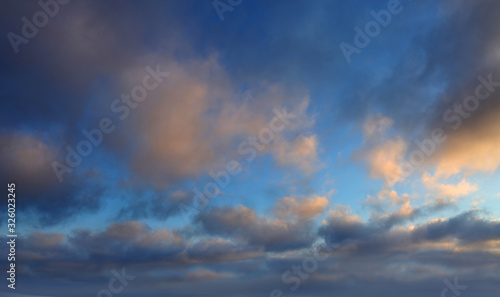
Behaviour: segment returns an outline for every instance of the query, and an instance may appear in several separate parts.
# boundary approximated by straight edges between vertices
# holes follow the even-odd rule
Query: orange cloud
[[[467,195],[471,193],[476,192],[478,189],[476,185],[471,184],[464,179],[459,183],[455,185],[451,184],[441,184],[437,182],[437,177],[431,177],[428,173],[424,173],[422,178],[422,182],[427,189],[431,189],[436,191],[440,195],[451,198],[456,198]]]
[[[392,186],[397,182],[403,178],[403,170],[399,165],[405,154],[407,146],[404,140],[400,138],[393,138],[395,139],[390,139],[378,146],[372,148],[367,154],[366,159],[370,167],[370,173],[372,178],[383,178],[388,186]]]
[[[314,196],[316,197],[298,199],[287,197],[283,198],[278,201],[274,211],[278,217],[295,216],[299,217],[301,219],[307,219],[320,216],[323,212],[329,203],[328,199],[326,197]]]
[[[443,177],[448,177],[463,172],[470,174],[478,172],[494,172],[500,165],[500,133],[500,120],[498,117],[499,106],[484,110],[480,116],[468,119],[465,125],[459,128],[456,132],[449,135],[448,139],[443,145],[443,149],[437,153],[434,160],[436,164],[436,176]]]
[[[317,157],[318,140],[316,135],[312,135],[308,137],[301,135],[290,142],[285,140],[277,141],[273,147],[273,153],[279,164],[285,166],[293,166],[300,169],[306,174],[310,174],[322,167]]]

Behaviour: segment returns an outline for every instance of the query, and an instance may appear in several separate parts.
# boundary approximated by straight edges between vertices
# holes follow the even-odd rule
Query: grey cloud
[[[279,251],[302,248],[310,246],[314,240],[311,234],[312,230],[312,225],[310,221],[306,220],[283,220],[257,216],[254,211],[243,206],[237,208],[227,207],[216,207],[206,212],[202,212],[195,217],[194,221],[200,224],[208,234],[241,240],[251,245],[261,246],[270,251]]]

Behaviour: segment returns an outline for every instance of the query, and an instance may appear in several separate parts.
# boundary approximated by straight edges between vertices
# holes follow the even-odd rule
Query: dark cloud
[[[57,151],[50,141],[44,141],[44,135],[35,135],[28,133],[6,133],[0,135],[0,161],[3,165],[0,171],[0,179],[10,183],[16,183],[16,194],[18,198],[16,208],[31,218],[27,222],[39,226],[50,226],[61,222],[76,214],[97,210],[100,204],[101,197],[105,194],[107,187],[99,181],[100,175],[96,173],[84,172],[80,175],[74,174],[64,182],[60,183],[53,171],[51,164],[57,155]]]
[[[293,249],[304,248],[311,245],[314,239],[311,234],[312,230],[312,222],[305,220],[285,220],[262,217],[257,216],[254,210],[241,206],[237,208],[227,207],[217,207],[197,215],[193,220],[202,226],[204,231],[211,235],[232,238],[244,241],[251,245],[257,246],[261,246],[270,251],[281,251]]]
[[[172,271],[198,265],[207,264],[229,263],[261,258],[263,254],[261,249],[216,238],[207,238],[194,241],[187,241],[178,230],[158,229],[152,229],[147,224],[136,221],[128,221],[119,223],[111,223],[105,230],[96,232],[85,229],[75,229],[68,236],[61,233],[46,233],[37,231],[18,239],[18,268],[21,275],[26,276],[54,277],[70,280],[82,280],[89,281],[98,279],[103,277],[104,272],[112,268],[129,267],[149,274],[151,270]]]
[[[135,221],[111,224],[103,231],[76,230],[67,236],[63,234],[35,232],[19,241],[19,278],[29,280],[34,277],[45,277],[49,283],[69,286],[64,280],[92,282],[82,290],[99,289],[96,284],[108,282],[111,270],[125,267],[128,274],[137,276],[137,282],[130,285],[130,292],[147,290],[154,296],[166,289],[193,296],[208,288],[213,288],[220,294],[235,294],[240,291],[241,296],[269,293],[276,288],[291,293],[292,284],[281,280],[283,273],[299,266],[319,248],[325,257],[318,262],[317,270],[307,273],[307,279],[301,280],[298,294],[323,296],[326,289],[333,289],[338,294],[348,294],[352,296],[363,296],[367,289],[384,292],[390,296],[407,287],[411,296],[420,296],[411,290],[419,288],[420,293],[442,292],[444,278],[452,280],[458,275],[459,283],[469,286],[470,290],[481,296],[491,296],[494,289],[490,282],[498,265],[498,256],[488,242],[500,239],[499,223],[485,220],[472,211],[446,220],[431,221],[411,229],[376,230],[367,223],[357,222],[353,219],[329,220],[329,225],[320,231],[320,235],[329,236],[330,252],[318,246],[305,250],[297,250],[292,257],[264,257],[263,250],[215,237],[192,241],[182,237],[180,231],[163,229],[152,229],[146,224]],[[455,239],[459,241],[452,252],[445,243]],[[249,289],[242,293],[241,288]],[[222,284],[223,288],[215,289]]]
[[[485,220],[479,217],[477,212],[473,211],[469,211],[460,215],[447,220],[429,224],[415,229],[412,236],[415,241],[426,240],[430,241],[443,239],[449,237],[455,238],[463,244],[468,244],[485,241],[500,239],[500,222],[493,221],[495,222]]]
[[[384,252],[390,250],[413,250],[420,245],[428,245],[431,250],[433,245],[431,244],[450,241],[457,241],[456,245],[466,247],[475,244],[485,244],[489,241],[499,240],[500,236],[500,223],[493,221],[489,221],[479,216],[478,211],[469,211],[448,219],[439,219],[433,220],[421,225],[417,225],[410,229],[401,229],[387,224],[377,225],[372,222],[366,223],[353,216],[339,213],[332,213],[328,220],[328,224],[320,228],[319,235],[323,236],[340,249],[347,248],[346,251],[355,246],[354,253],[361,253],[369,251],[374,252]]]

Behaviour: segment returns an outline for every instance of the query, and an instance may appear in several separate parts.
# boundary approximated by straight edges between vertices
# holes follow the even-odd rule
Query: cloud
[[[405,141],[402,139],[397,137],[397,138],[387,140],[387,141],[370,149],[366,155],[366,161],[370,167],[370,174],[372,178],[384,179],[388,186],[392,186],[397,182],[403,179],[405,169],[400,166],[405,155],[407,146]]]
[[[423,185],[428,189],[435,190],[438,194],[446,197],[455,198],[461,197],[477,191],[478,189],[477,185],[471,184],[464,179],[456,185],[450,184],[441,184],[437,182],[437,176],[431,176],[427,173],[424,173],[422,180]]]
[[[34,135],[27,133],[20,132],[12,133],[4,133],[0,134],[0,161],[4,164],[3,169],[0,173],[5,180],[9,179],[15,182],[17,181],[22,182],[28,188],[44,188],[54,186],[56,181],[53,177],[53,174],[50,165],[57,155],[57,150],[50,144],[44,141],[41,135]]]
[[[274,212],[277,217],[295,216],[299,219],[304,220],[320,216],[323,212],[329,203],[328,199],[325,197],[316,196],[314,197],[303,197],[300,199],[290,197],[286,197],[279,199],[275,207]]]
[[[345,206],[339,206],[335,209],[330,211],[329,216],[320,229],[318,234],[328,236],[328,242],[334,244],[347,242],[354,238],[361,238],[369,235],[370,231],[368,227],[366,227],[359,216],[351,214],[350,209]]]
[[[382,115],[378,115],[374,116],[369,116],[365,121],[363,125],[363,134],[366,139],[372,139],[381,136],[385,136],[387,130],[391,127],[393,123],[392,119]]]
[[[141,222],[131,221],[121,223],[112,223],[102,231],[76,230],[69,235],[35,232],[23,239],[26,244],[20,252],[19,275],[25,278],[44,276],[53,276],[60,280],[105,282],[110,278],[106,271],[114,267],[126,267],[129,274],[141,276],[148,285],[144,288],[140,284],[132,288],[143,290],[162,283],[162,288],[180,288],[198,290],[224,280],[228,291],[234,283],[249,287],[258,285],[270,292],[277,284],[267,279],[277,278],[308,255],[301,256],[300,247],[294,250],[298,258],[290,257],[266,257],[261,249],[252,248],[244,244],[219,238],[196,239],[189,241],[178,237],[183,232],[160,228],[154,229]],[[389,283],[396,285],[417,286],[431,278],[443,278],[451,268],[464,282],[477,283],[473,276],[485,276],[499,268],[494,263],[498,263],[498,243],[500,239],[500,227],[498,222],[484,219],[476,211],[466,212],[448,219],[438,219],[408,227],[386,228],[364,221],[344,207],[338,207],[331,211],[327,222],[318,232],[330,244],[331,250],[322,250],[326,257],[307,281],[301,284],[301,290],[312,293],[316,287],[320,292],[334,283],[340,286],[346,281],[351,280],[358,284],[374,285],[370,280],[375,276],[379,276]],[[255,277],[238,272],[246,270],[269,277]],[[249,267],[240,266],[249,261],[256,261]],[[241,216],[245,222],[251,215]],[[228,215],[223,220],[234,221]]]
[[[221,279],[232,278],[234,275],[230,273],[219,273],[211,270],[199,268],[193,272],[187,273],[186,277],[190,280],[197,281],[210,281],[216,279]]]
[[[472,114],[472,118],[467,120],[467,122],[455,132],[450,133],[447,140],[443,145],[443,149],[437,153],[435,158],[436,168],[436,176],[441,177],[447,177],[461,173],[471,174],[479,172],[493,173],[500,165],[500,154],[497,149],[500,144],[500,137],[496,132],[500,127],[500,121],[497,116],[500,109],[500,94],[494,94],[495,98],[490,100],[496,100],[493,106],[489,106],[486,110],[480,110],[478,115]]]
[[[332,243],[340,244],[340,246],[355,245],[358,249],[352,249],[355,253],[364,251],[370,246],[375,247],[374,252],[394,250],[410,250],[414,251],[424,249],[432,249],[433,245],[445,242],[459,241],[446,246],[450,249],[456,249],[461,247],[474,246],[478,247],[478,244],[486,244],[490,241],[500,239],[500,231],[498,222],[486,220],[479,216],[478,211],[469,211],[448,219],[435,219],[421,225],[413,226],[407,229],[403,228],[393,228],[385,226],[370,225],[359,220],[348,217],[344,214],[332,213],[325,226],[320,229],[320,234],[327,236]]]
[[[36,231],[22,237],[26,243],[19,252],[19,269],[21,274],[55,276],[66,279],[81,280],[91,280],[110,267],[119,267],[140,268],[145,266],[156,269],[164,269],[166,265],[184,268],[194,265],[234,262],[262,257],[262,250],[218,238],[205,238],[189,241],[184,238],[180,230],[172,230],[161,228],[154,229],[144,223],[136,221],[127,221],[118,223],[112,223],[101,231],[93,231],[86,229],[74,229],[69,234],[55,233],[48,233]],[[200,280],[204,277],[211,277],[203,269],[192,275]],[[230,274],[212,274],[216,277],[230,277]]]
[[[111,137],[107,147],[128,163],[132,171],[141,181],[151,184],[160,189],[168,188],[185,179],[206,176],[209,171],[222,169],[228,161],[234,157],[241,142],[249,137],[257,136],[264,129],[269,127],[269,122],[274,116],[273,109],[285,108],[296,116],[280,135],[274,135],[272,143],[259,150],[259,154],[269,153],[276,158],[280,165],[295,167],[308,173],[312,172],[317,166],[317,138],[301,136],[309,130],[312,124],[307,109],[309,99],[306,90],[300,89],[286,90],[283,85],[272,85],[257,81],[247,90],[242,93],[228,75],[216,53],[208,57],[193,58],[180,64],[175,58],[156,55],[146,55],[130,66],[119,78],[122,89],[129,90],[147,74],[143,67],[152,63],[160,65],[163,71],[168,71],[169,75],[165,82],[149,93],[147,99],[134,109],[121,115],[131,115]]]
[[[215,50],[207,54],[200,54],[190,47],[190,34],[179,34],[179,16],[165,19],[162,26],[150,26],[146,20],[150,19],[127,6],[117,9],[111,4],[89,2],[63,6],[58,18],[53,18],[48,26],[21,53],[27,62],[15,55],[6,69],[10,80],[14,82],[5,95],[21,99],[8,101],[8,110],[23,110],[25,106],[30,106],[28,117],[42,130],[48,129],[69,144],[78,142],[82,125],[86,128],[104,116],[117,115],[109,111],[111,103],[142,81],[145,74],[144,67],[160,65],[161,69],[170,73],[168,81],[150,93],[147,100],[131,112],[130,118],[117,128],[122,130],[109,135],[99,151],[118,156],[123,164],[127,164],[142,182],[149,182],[160,188],[169,187],[183,179],[199,177],[227,161],[228,156],[233,155],[241,139],[257,133],[268,124],[273,109],[288,105],[289,110],[299,106],[299,120],[286,129],[300,134],[305,132],[306,112],[308,97],[306,89],[300,86],[289,88],[282,84],[261,79],[250,80],[245,90],[231,76]],[[189,4],[163,4],[166,14],[171,15],[173,10],[186,15],[190,10]],[[42,76],[19,76],[17,68],[26,64],[41,70]],[[303,164],[315,160],[314,152],[305,152],[304,160],[295,160],[291,164],[309,172],[313,168]],[[159,53],[142,42],[145,35],[161,34],[162,39],[152,38],[157,46],[169,49]],[[0,23],[0,29],[7,30],[20,21],[9,16]],[[6,121],[6,127],[13,128],[23,123],[13,116],[11,121]],[[12,11],[22,12],[28,5],[10,4]],[[291,135],[291,139],[281,137],[284,149],[297,135]],[[301,139],[291,150],[301,149],[306,143]],[[144,8],[150,15],[161,16],[155,9]],[[184,55],[176,55],[175,51],[180,49]],[[56,57],[49,62],[42,57]],[[129,19],[126,25],[120,19]],[[54,102],[54,104],[41,104],[41,102]],[[289,164],[280,159],[280,163]],[[33,87],[24,88],[27,84]]]
[[[400,136],[391,136],[389,129],[390,129],[393,123],[392,119],[382,115],[369,115],[365,120],[362,127],[364,139],[361,149],[356,152],[353,157],[356,160],[361,160],[368,164],[371,177],[377,179],[383,179],[386,186],[391,187],[404,178],[404,169],[401,165],[407,151],[407,142]]]
[[[45,134],[16,131],[0,133],[0,160],[4,165],[0,170],[0,178],[16,184],[16,194],[23,197],[23,203],[18,204],[18,209],[31,212],[33,216],[33,224],[44,226],[57,224],[76,214],[99,209],[99,198],[105,193],[106,189],[97,176],[85,171],[79,175],[75,174],[64,183],[59,183],[52,169],[51,164],[60,154],[59,150],[55,148],[49,137]]]
[[[377,192],[376,198],[372,197],[368,194],[366,201],[365,199],[365,204],[377,208],[381,208],[387,201],[389,202],[389,206],[400,204],[405,202],[408,198],[408,194],[403,194],[403,197],[400,197],[396,191],[391,189],[383,188],[378,194]]]
[[[363,127],[365,139],[388,130],[402,140],[407,146],[405,153],[419,148],[415,142],[431,137],[433,129],[442,128],[448,139],[442,144],[437,144],[435,153],[422,164],[425,170],[437,169],[437,176],[445,178],[461,174],[468,175],[481,172],[494,173],[500,166],[497,140],[499,101],[498,89],[492,92],[488,99],[479,100],[479,107],[473,112],[465,111],[465,115],[451,119],[444,116],[449,109],[456,115],[457,106],[461,104],[463,109],[464,99],[475,95],[479,82],[478,77],[487,78],[491,73],[493,82],[499,81],[498,68],[499,63],[498,50],[499,39],[492,28],[498,27],[498,21],[493,15],[499,8],[498,3],[482,3],[461,1],[456,3],[444,3],[437,11],[437,20],[425,26],[416,18],[408,18],[392,37],[405,39],[403,36],[411,26],[421,26],[421,35],[413,35],[410,41],[400,47],[398,51],[390,52],[392,63],[387,63],[382,48],[372,50],[377,53],[377,62],[366,62],[373,70],[383,64],[385,69],[380,80],[362,76],[362,72],[367,72],[364,67],[352,69],[357,79],[351,88],[346,88],[345,95],[353,97],[363,109],[355,109],[357,115],[352,115],[348,120],[355,121],[361,117],[365,119]],[[394,181],[388,182],[389,186],[401,180],[397,174],[401,171],[397,163],[388,170],[394,177]],[[422,3],[413,5],[414,12],[425,9],[426,5]],[[371,174],[383,175],[384,170],[377,170]],[[483,37],[479,42],[475,37],[479,31]],[[346,100],[345,109],[354,103],[350,100]],[[388,116],[373,116],[381,113]],[[381,148],[380,144],[371,146]],[[458,122],[459,128],[453,128]],[[448,44],[449,48],[441,45]],[[455,51],[450,48],[460,49]]]
[[[301,135],[290,142],[288,141],[278,141],[273,147],[273,153],[279,164],[283,166],[294,166],[301,170],[306,174],[311,174],[323,166],[319,161],[317,156],[318,144],[318,140],[316,135],[312,135],[308,137]]]
[[[35,231],[30,234],[29,238],[35,242],[36,246],[42,249],[52,248],[62,244],[65,238],[65,235],[61,233],[44,233],[39,231]]]
[[[203,230],[213,236],[220,236],[240,240],[254,246],[259,246],[263,247],[267,250],[280,251],[310,246],[314,240],[309,233],[311,227],[309,222],[278,219],[257,216],[254,210],[248,208],[240,204],[238,207],[216,207],[206,212],[202,212],[195,217],[194,221],[202,226]]]
[[[223,239],[215,237],[217,238],[208,238],[200,240],[199,241],[190,243],[185,253],[189,256],[188,261],[190,263],[213,263],[218,264],[223,262],[246,261],[250,259],[258,259],[264,256],[264,251],[259,247],[254,247],[238,242],[234,242],[230,240]]]

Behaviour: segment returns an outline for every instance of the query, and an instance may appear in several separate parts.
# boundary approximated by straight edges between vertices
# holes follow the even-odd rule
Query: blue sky
[[[222,0],[208,1],[72,1],[44,0],[3,2],[0,30],[4,35],[1,53],[0,177],[7,183],[16,183],[17,277],[16,292],[4,285],[0,292],[44,296],[309,296],[451,296],[459,290],[462,296],[489,297],[498,293],[500,244],[499,129],[500,41],[497,35],[499,3],[493,0],[471,1],[277,1]],[[133,276],[113,289],[118,273]],[[0,228],[8,232],[7,219],[0,221]],[[0,250],[8,255],[6,244]]]

